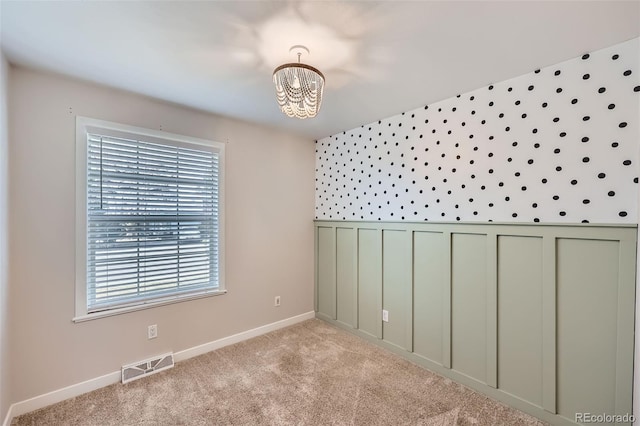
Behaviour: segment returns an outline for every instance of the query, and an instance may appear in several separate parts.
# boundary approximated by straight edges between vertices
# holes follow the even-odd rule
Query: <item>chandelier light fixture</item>
[[[303,51],[309,54],[309,49],[301,45],[294,45],[288,51],[296,51],[298,58],[298,63],[287,63],[277,67],[273,73],[273,81],[275,86],[277,101],[283,113],[290,117],[295,117],[300,119],[313,118],[318,114],[321,106],[325,79],[322,73],[317,69],[309,65],[299,62]]]

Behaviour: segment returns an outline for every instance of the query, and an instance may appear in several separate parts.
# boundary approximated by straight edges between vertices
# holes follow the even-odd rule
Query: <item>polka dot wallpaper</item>
[[[591,223],[637,223],[640,132],[639,125],[640,99],[639,38],[629,41],[467,93],[316,141],[316,219],[336,220]]]

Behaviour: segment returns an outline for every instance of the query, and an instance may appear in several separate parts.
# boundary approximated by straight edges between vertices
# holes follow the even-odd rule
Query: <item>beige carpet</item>
[[[50,406],[14,419],[12,425],[290,425],[376,425],[544,425],[541,421],[515,410],[400,358],[359,338],[319,320],[311,320],[179,363],[172,369],[125,385],[117,384]]]

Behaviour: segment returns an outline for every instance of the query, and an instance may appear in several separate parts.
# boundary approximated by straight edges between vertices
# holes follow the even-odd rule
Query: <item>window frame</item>
[[[75,241],[76,247],[75,260],[76,264],[75,289],[75,315],[72,322],[81,322],[190,300],[226,294],[225,279],[225,252],[224,248],[225,222],[225,200],[224,196],[225,178],[225,144],[218,142],[112,122],[85,117],[76,116],[76,199],[75,218],[76,230]],[[218,217],[218,265],[219,281],[217,290],[204,290],[196,293],[176,294],[141,301],[134,305],[124,302],[122,306],[89,313],[87,305],[87,192],[87,150],[89,133],[102,133],[110,136],[123,137],[176,146],[204,146],[217,151],[219,159],[218,170],[218,200],[219,204]]]

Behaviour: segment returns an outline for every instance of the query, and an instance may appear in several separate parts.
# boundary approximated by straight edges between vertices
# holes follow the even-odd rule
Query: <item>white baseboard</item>
[[[305,313],[246,331],[210,342],[178,352],[174,353],[174,358],[175,362],[179,362],[226,346],[230,345],[289,326],[315,317],[315,311]]]
[[[121,378],[121,370],[114,372],[41,395],[15,403],[10,406],[2,426],[9,426],[13,418],[21,415],[76,396],[119,382]],[[174,360],[178,362],[236,343],[271,332],[315,317],[315,312],[312,311],[275,322],[210,342],[174,353]]]
[[[14,416],[13,417],[12,411],[13,405],[10,405],[9,407],[3,423],[3,426],[9,426]],[[0,412],[0,418],[2,414]]]
[[[60,389],[19,402],[12,404],[9,409],[9,412],[5,421],[4,426],[10,426],[12,418],[47,406],[97,389],[119,382],[121,377],[121,371],[111,373]]]

